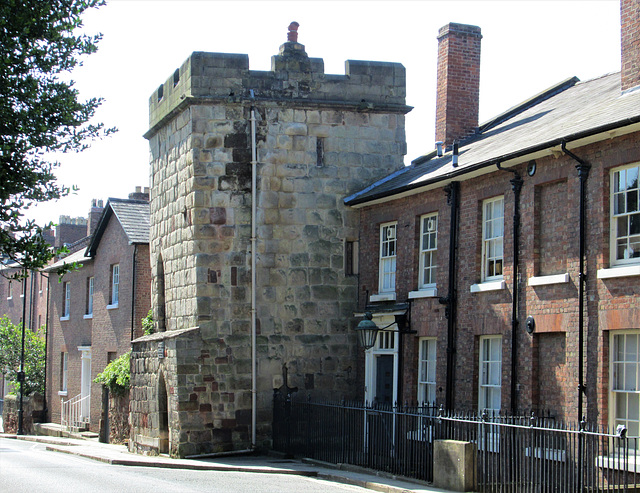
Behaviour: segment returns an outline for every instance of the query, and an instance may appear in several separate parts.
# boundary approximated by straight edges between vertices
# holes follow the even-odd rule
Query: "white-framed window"
[[[68,352],[62,352],[60,362],[60,392],[65,393],[65,395],[67,391],[68,379]]]
[[[112,265],[111,278],[111,293],[110,306],[117,306],[119,299],[119,264]]]
[[[419,363],[418,386],[418,403],[431,405],[435,403],[436,399],[436,352],[437,338],[419,338]]]
[[[70,309],[71,289],[70,282],[63,282],[63,302],[62,319],[69,319],[70,315]]]
[[[380,227],[380,253],[379,276],[379,292],[384,293],[395,292],[396,270],[396,242],[397,222],[382,224]]]
[[[615,168],[611,172],[611,265],[619,264],[640,263],[640,164],[636,164]]]
[[[435,287],[436,283],[437,259],[437,243],[438,213],[421,216],[420,244],[419,281],[418,285],[419,289]]]
[[[13,297],[13,285],[12,281],[9,281],[8,284],[8,292],[7,299],[12,299]]]
[[[504,223],[504,196],[483,200],[482,229],[482,281],[488,281],[502,279],[503,275],[503,245]]]
[[[87,290],[86,311],[86,315],[93,315],[93,306],[94,284],[94,277],[87,277]]]
[[[611,396],[609,405],[613,428],[614,429],[619,425],[624,425],[627,429],[627,436],[639,436],[640,430],[640,331],[611,331],[610,348],[611,346],[610,376],[611,380],[610,385]]]
[[[478,409],[480,413],[485,410],[497,413],[501,410],[502,362],[502,336],[484,336],[480,337],[479,366],[479,386]]]

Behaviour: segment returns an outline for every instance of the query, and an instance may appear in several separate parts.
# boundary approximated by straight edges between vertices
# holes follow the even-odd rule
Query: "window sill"
[[[622,277],[640,276],[640,265],[630,265],[628,266],[622,266],[614,267],[606,269],[601,269],[597,271],[597,279],[606,279]]]
[[[618,454],[614,452],[609,456],[598,456],[595,460],[597,467],[608,470],[617,471],[625,471],[633,473],[638,470],[638,462],[637,458],[633,457],[633,451],[626,459],[622,453]]]
[[[370,302],[387,301],[395,301],[396,299],[396,293],[394,292],[392,293],[384,293],[373,295],[371,295],[369,300]]]
[[[504,280],[498,280],[494,281],[489,281],[481,283],[470,285],[470,292],[473,293],[493,291],[502,290],[506,288],[506,284]]]
[[[426,289],[422,289],[415,291],[413,291],[409,292],[408,297],[410,299],[424,298],[435,297],[437,296],[437,289],[435,288],[424,288]]]
[[[558,284],[569,283],[569,276],[568,272],[563,274],[543,276],[535,276],[528,279],[528,286],[538,286]]]
[[[58,391],[58,395],[61,396],[67,396],[68,394],[69,393],[65,390],[66,391]]]
[[[67,321],[71,318],[68,316],[62,316],[64,317],[60,317],[60,321]]]
[[[106,308],[108,310],[117,309],[119,305],[117,304],[113,304],[111,305],[107,305]]]
[[[82,317],[85,319],[92,319],[93,317],[93,315],[91,314],[86,314]]]

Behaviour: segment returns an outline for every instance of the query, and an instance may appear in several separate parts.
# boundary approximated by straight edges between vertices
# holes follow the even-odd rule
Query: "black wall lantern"
[[[394,330],[391,332],[398,332],[402,334],[411,334],[417,331],[411,331],[408,323],[407,312],[395,316],[395,321],[387,326],[380,328],[372,321],[372,312],[366,312],[363,319],[355,329],[358,337],[358,346],[366,350],[371,349],[375,344],[378,332],[396,324],[399,330]]]
[[[371,312],[366,312],[362,321],[361,320],[355,330],[356,330],[358,341],[358,345],[366,350],[372,348],[375,344],[379,329],[376,324],[372,320],[372,316]]]

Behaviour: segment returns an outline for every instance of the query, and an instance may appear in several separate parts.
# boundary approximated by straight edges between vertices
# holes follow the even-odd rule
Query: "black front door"
[[[393,405],[393,385],[394,375],[393,362],[394,360],[393,355],[381,355],[376,357],[376,378],[375,401],[376,403]]]

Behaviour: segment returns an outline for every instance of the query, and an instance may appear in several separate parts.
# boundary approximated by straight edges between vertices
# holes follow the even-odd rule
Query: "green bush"
[[[149,310],[147,316],[142,319],[142,327],[144,331],[144,335],[149,335],[154,333],[155,332],[154,323],[152,315],[152,310]]]
[[[0,371],[12,385],[13,389],[11,393],[16,394],[21,390],[18,381],[18,373],[20,369],[22,346],[22,326],[13,324],[5,314],[0,320]],[[29,395],[34,392],[44,393],[45,365],[45,341],[43,328],[40,328],[36,333],[26,327],[25,334],[24,365],[25,378],[24,387],[24,395]]]
[[[98,374],[94,381],[94,382],[104,384],[113,395],[122,395],[130,388],[130,356],[131,352],[129,351],[108,364],[105,368],[102,373]]]

